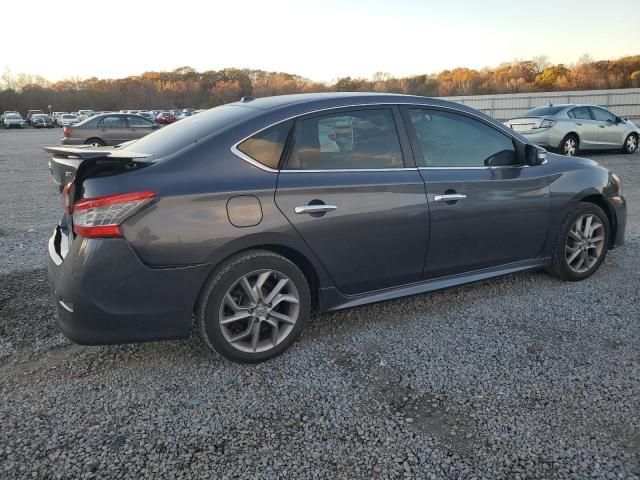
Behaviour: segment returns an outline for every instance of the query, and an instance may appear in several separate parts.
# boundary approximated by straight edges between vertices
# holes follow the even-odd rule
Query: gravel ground
[[[45,241],[60,209],[40,146],[58,141],[59,131],[0,132],[0,194],[1,216],[0,251],[4,260],[0,272],[0,478],[323,478],[356,479],[395,478],[640,478],[640,231],[638,203],[640,199],[640,155],[590,155],[622,176],[629,205],[627,245],[610,253],[599,273],[581,283],[564,283],[540,273],[521,274],[411,298],[315,317],[300,341],[282,357],[258,366],[237,366],[206,353],[196,340],[112,347],[82,347],[71,344],[57,332],[44,269]]]

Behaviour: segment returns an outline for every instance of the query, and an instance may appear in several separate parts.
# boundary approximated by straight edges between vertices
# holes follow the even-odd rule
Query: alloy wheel
[[[243,352],[255,353],[268,351],[278,345],[291,333],[299,315],[300,296],[293,282],[283,273],[273,270],[260,270],[245,275],[238,280],[227,290],[219,309],[219,324],[225,340],[233,347]]]
[[[586,214],[579,217],[572,225],[567,237],[565,247],[565,257],[568,265],[571,270],[577,273],[583,273],[589,270],[597,263],[604,251],[605,235],[605,229],[601,220],[597,215],[591,214]]]
[[[632,153],[636,150],[638,141],[635,135],[629,135],[626,141],[626,148],[627,152]]]
[[[563,150],[565,155],[570,156],[574,156],[576,152],[577,148],[577,143],[575,139],[573,138],[567,138],[564,143],[564,148]]]

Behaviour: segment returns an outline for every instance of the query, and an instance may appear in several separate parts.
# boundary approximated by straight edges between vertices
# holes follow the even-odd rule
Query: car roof
[[[320,93],[311,93],[283,95],[257,98],[249,97],[245,97],[239,101],[230,105],[245,106],[258,109],[269,110],[299,104],[312,104],[319,107],[340,106],[340,104],[348,105],[354,103],[361,104],[374,103],[415,104],[442,105],[444,106],[453,105],[453,102],[427,97],[399,94],[364,92],[324,92]]]

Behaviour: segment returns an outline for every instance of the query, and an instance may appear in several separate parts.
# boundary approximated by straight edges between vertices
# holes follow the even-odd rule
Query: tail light
[[[541,123],[538,128],[547,128],[551,127],[557,123],[557,121],[548,119],[544,119]]]
[[[123,221],[144,205],[148,203],[155,197],[156,193],[147,191],[82,199],[73,205],[73,216],[74,230],[77,235],[88,238],[107,237],[116,237],[121,236],[120,225]]]
[[[65,126],[63,129],[63,134],[65,137],[69,137],[71,136],[73,131],[69,126]]]
[[[61,196],[64,212],[68,214],[72,213],[73,209],[73,205],[71,203],[71,196],[72,192],[70,191],[73,185],[73,182],[68,182],[70,183],[65,184],[61,192]]]

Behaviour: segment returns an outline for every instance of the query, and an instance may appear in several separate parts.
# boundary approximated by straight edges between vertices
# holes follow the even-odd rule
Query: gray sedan
[[[523,135],[536,144],[546,147],[559,149],[563,154],[571,156],[576,155],[580,149],[591,150],[619,150],[624,153],[633,154],[638,147],[638,141],[640,137],[640,129],[632,122],[615,115],[602,107],[591,105],[565,104],[534,108],[521,117],[508,120],[505,124]]]
[[[114,146],[132,140],[141,138],[157,129],[158,125],[154,122],[152,122],[139,115],[116,113],[110,113],[91,117],[81,123],[71,126],[66,126],[63,131],[64,135],[62,142],[63,145],[81,145],[85,144],[97,147],[102,146]]]
[[[608,250],[624,242],[626,206],[619,177],[591,160],[556,156],[476,110],[443,100],[403,95],[327,93],[248,98],[192,116],[118,148],[50,147],[50,168],[65,208],[48,244],[49,272],[62,332],[80,344],[105,344],[189,337],[195,319],[204,343],[225,357],[240,362],[261,362],[281,353],[298,338],[312,311],[332,311],[430,291],[525,270],[545,269],[565,281],[585,280],[599,269]]]

